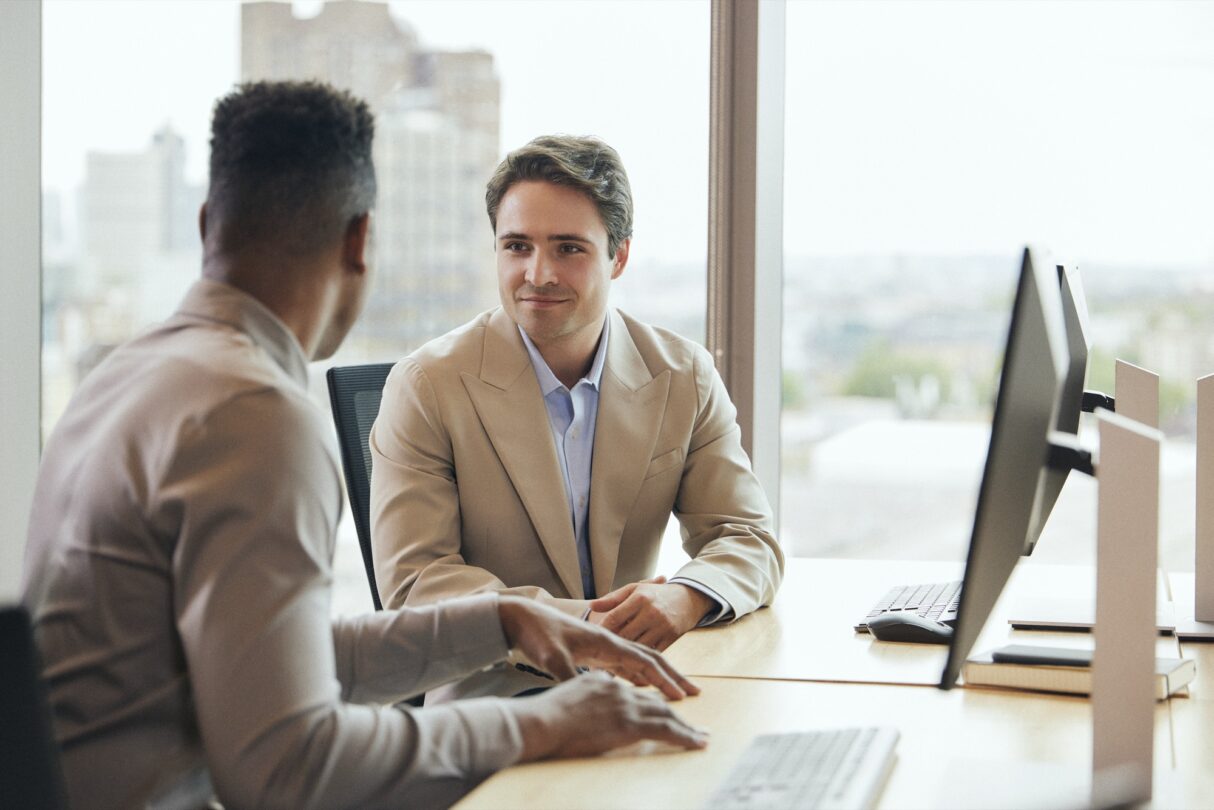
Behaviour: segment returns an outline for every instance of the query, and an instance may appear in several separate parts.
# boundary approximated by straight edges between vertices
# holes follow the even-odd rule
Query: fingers
[[[662,628],[652,626],[647,628],[635,638],[631,639],[639,643],[660,652],[669,647],[678,637]],[[625,628],[621,635],[627,638],[629,628]]]
[[[687,695],[698,694],[700,690],[680,673],[667,661],[659,655],[636,644],[620,643],[621,659],[617,667],[607,666],[608,669],[621,675],[637,685],[647,685],[655,687],[669,700],[680,700]]]
[[[636,614],[643,610],[648,603],[640,597],[631,596],[615,608],[611,609],[603,619],[602,626],[606,629],[618,634],[621,628],[634,618]]]
[[[625,585],[590,602],[590,609],[594,612],[603,613],[611,610],[626,600],[636,589],[641,584],[666,584],[667,578],[663,575],[656,576]]]
[[[625,601],[633,592],[636,588],[638,583],[630,583],[590,602],[589,606],[592,612],[604,613],[613,609]]]
[[[675,682],[681,690],[691,697],[700,694],[701,690],[699,686],[694,683],[677,670],[674,666],[661,655],[656,655],[657,663],[668,677]]]
[[[637,730],[645,739],[651,739],[688,749],[701,749],[707,746],[709,736],[707,731],[693,726],[682,719],[666,704],[656,700],[645,700],[648,696],[643,693],[637,696],[641,702],[641,717],[637,723]]]
[[[646,737],[689,749],[702,749],[707,747],[709,736],[707,731],[693,727],[672,713],[670,717],[661,720],[651,721],[648,725]]]

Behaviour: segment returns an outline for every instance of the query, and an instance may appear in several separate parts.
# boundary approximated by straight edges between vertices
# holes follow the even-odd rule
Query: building
[[[197,251],[197,212],[203,198],[203,189],[185,183],[185,141],[167,124],[154,134],[148,146],[139,152],[89,152],[86,157],[86,170],[83,191],[83,236],[88,278],[92,291],[132,288],[144,282],[140,272],[142,265],[165,254]]]
[[[290,4],[258,1],[241,6],[241,80],[317,79],[339,86],[368,101],[377,115],[375,157],[380,190],[373,230],[375,277],[366,310],[349,342],[346,355],[389,360],[466,321],[497,301],[490,233],[484,209],[484,187],[499,157],[500,89],[492,55],[482,51],[448,52],[425,50],[413,28],[392,17],[386,3],[343,0],[325,3],[313,18],[296,18]]]

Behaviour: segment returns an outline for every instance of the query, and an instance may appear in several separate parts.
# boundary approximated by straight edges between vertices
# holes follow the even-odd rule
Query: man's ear
[[[207,207],[205,201],[199,209],[198,218],[198,223],[200,238],[201,241],[205,243],[207,232]]]
[[[623,272],[628,261],[631,238],[621,242],[617,249],[613,262],[613,267],[611,277],[613,280],[619,277]]]
[[[366,260],[366,252],[369,238],[370,212],[354,217],[350,222],[347,227],[343,242],[343,264],[348,270],[361,274],[365,273],[367,269]]]

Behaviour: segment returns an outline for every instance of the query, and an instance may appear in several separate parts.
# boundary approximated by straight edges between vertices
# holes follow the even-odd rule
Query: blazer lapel
[[[466,373],[460,376],[491,442],[525,508],[555,570],[569,595],[575,598],[583,597],[577,554],[569,508],[545,406],[527,353],[513,321],[500,308],[491,317],[486,330],[483,359],[479,377]]]
[[[651,375],[633,341],[626,324],[616,311],[611,310],[612,321],[595,430],[589,519],[591,551],[596,591],[601,596],[610,591],[615,576],[623,530],[635,502],[653,454],[665,410],[670,384],[670,370],[664,370],[655,377]]]

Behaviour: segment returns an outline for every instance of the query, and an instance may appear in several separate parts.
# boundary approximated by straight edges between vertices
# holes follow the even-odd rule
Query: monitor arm
[[[1115,399],[1101,392],[1085,390],[1082,395],[1081,402],[1081,411],[1087,413],[1092,413],[1097,408],[1103,408],[1110,411],[1115,411]]]
[[[1049,443],[1048,466],[1053,469],[1063,471],[1074,470],[1090,476],[1096,476],[1096,467],[1091,449],[1084,446],[1076,435],[1059,431],[1050,431],[1048,437]]]

